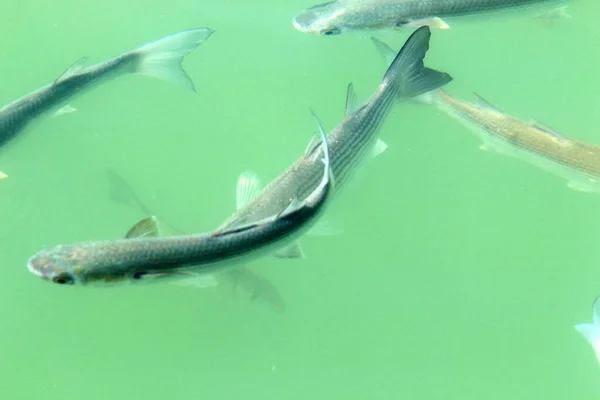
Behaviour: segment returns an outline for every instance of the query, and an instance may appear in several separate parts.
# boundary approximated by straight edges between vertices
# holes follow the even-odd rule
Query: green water
[[[43,281],[26,271],[25,260],[46,245],[93,239],[118,238],[145,214],[110,200],[106,166],[121,174],[155,213],[189,232],[211,230],[235,210],[235,181],[242,170],[251,169],[268,182],[301,154],[316,128],[307,108],[312,107],[329,130],[342,120],[346,83],[353,82],[361,99],[373,93],[386,68],[366,33],[328,38],[304,35],[291,27],[292,16],[312,3],[299,0],[253,4],[244,1],[58,2],[26,0],[0,4],[1,105],[51,81],[82,55],[98,62],[172,32],[207,25],[217,32],[183,63],[196,85],[197,94],[155,79],[135,76],[121,78],[95,89],[72,103],[79,112],[39,121],[1,151],[0,166],[10,177],[1,182],[0,223],[0,399],[190,399],[499,399],[590,400],[600,397],[600,369],[591,347],[572,327],[591,320],[591,303],[600,292],[600,196],[568,190],[563,180],[517,160],[478,150],[480,142],[466,129],[431,107],[414,104],[396,106],[380,133],[390,148],[366,166],[329,212],[345,232],[341,236],[304,238],[305,260],[262,259],[249,267],[272,282],[286,301],[283,314],[232,292],[229,285],[208,289],[156,284],[107,288],[65,287]],[[568,10],[574,17],[548,26],[524,14],[455,21],[449,31],[434,31],[426,64],[455,76],[447,90],[468,100],[474,90],[503,110],[521,118],[535,118],[572,137],[600,144],[598,6],[594,0],[577,0]],[[379,33],[378,37],[398,49],[411,31]]]

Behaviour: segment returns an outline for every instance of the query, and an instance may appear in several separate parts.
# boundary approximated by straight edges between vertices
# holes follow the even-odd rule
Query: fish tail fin
[[[425,67],[423,60],[429,48],[429,42],[431,34],[429,26],[422,26],[411,35],[391,63],[382,81],[382,85],[385,85],[395,92],[398,97],[405,98],[413,97],[440,87],[450,82],[452,78],[449,74]]]
[[[211,36],[214,31],[208,28],[198,28],[171,34],[153,42],[148,43],[137,49],[132,52],[138,56],[139,60],[132,72],[173,82],[182,85],[195,92],[194,84],[181,65],[183,58]]]

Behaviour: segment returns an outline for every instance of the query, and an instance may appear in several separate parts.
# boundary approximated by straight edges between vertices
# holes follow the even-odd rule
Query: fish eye
[[[132,275],[132,279],[136,280],[140,280],[145,274],[144,272],[136,272]]]
[[[58,275],[51,280],[55,283],[57,283],[62,285],[67,284],[72,284],[74,283],[74,279],[70,274],[66,273],[61,273],[63,274]]]
[[[337,28],[331,28],[326,30],[325,30],[321,32],[322,35],[329,36],[336,35],[341,33],[341,30]]]

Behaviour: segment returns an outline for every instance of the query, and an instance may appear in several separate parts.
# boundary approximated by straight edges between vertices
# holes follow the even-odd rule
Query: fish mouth
[[[43,273],[38,270],[35,266],[35,263],[36,257],[30,257],[27,261],[26,265],[27,265],[28,270],[35,275],[39,277],[44,278],[44,277]]]
[[[292,22],[295,29],[304,33],[310,33],[309,30],[306,29],[297,19],[297,17],[294,17]]]

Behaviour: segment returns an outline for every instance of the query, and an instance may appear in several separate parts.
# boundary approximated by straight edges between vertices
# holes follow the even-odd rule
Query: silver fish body
[[[116,77],[128,74],[137,74],[146,75],[177,82],[193,90],[194,85],[181,66],[182,57],[195,49],[211,35],[213,31],[207,28],[198,28],[169,35],[158,40],[99,64],[86,67],[82,67],[82,59],[71,66],[68,70],[52,83],[16,100],[0,109],[0,146],[4,145],[16,136],[31,122],[40,116],[58,108],[77,95],[96,85]]]
[[[329,154],[325,134],[321,129],[323,139],[317,148],[323,147],[325,151],[323,158],[326,167],[321,166],[322,178],[316,189],[301,203],[296,199],[292,199],[285,210],[264,220],[233,229],[197,234],[157,238],[139,237],[138,233],[146,222],[154,222],[152,218],[143,220],[129,232],[126,239],[97,241],[55,246],[41,251],[28,260],[27,266],[30,271],[42,278],[61,284],[113,283],[126,281],[149,280],[156,278],[182,278],[189,277],[193,274],[205,274],[241,262],[248,262],[249,258],[271,253],[277,248],[295,240],[311,227],[322,212],[328,200],[332,186]]]
[[[477,14],[498,10],[529,6],[537,4],[550,3],[559,3],[566,0],[400,0],[338,0],[316,5],[301,12],[293,18],[293,23],[296,29],[305,33],[332,35],[354,30],[371,30],[386,29],[408,25],[434,25],[438,23],[444,23],[439,18]],[[449,27],[445,25],[440,27]]]
[[[441,86],[453,79],[447,74],[424,67],[423,60],[429,47],[430,30],[427,26],[416,30],[408,39],[389,67],[381,83],[373,95],[361,106],[354,110],[347,108],[346,118],[327,135],[329,145],[332,171],[336,180],[335,191],[342,187],[354,173],[360,164],[372,154],[381,125],[394,103]],[[252,199],[234,213],[219,229],[227,229],[259,220],[279,212],[294,198],[304,199],[318,184],[321,170],[317,157],[307,157],[303,156],[271,182]]]

